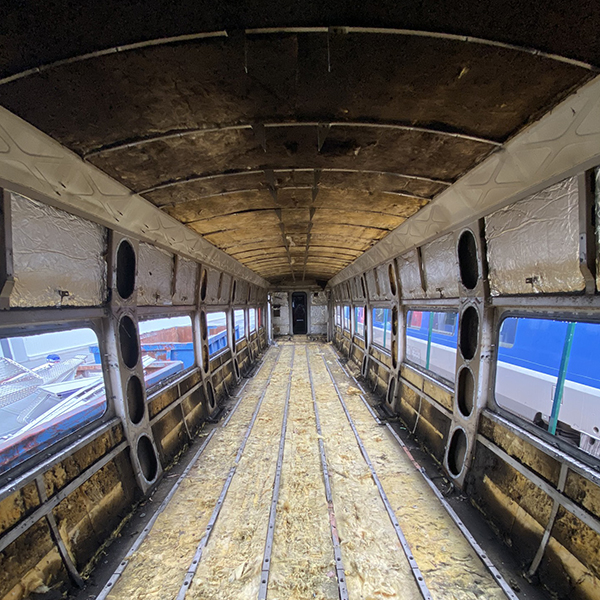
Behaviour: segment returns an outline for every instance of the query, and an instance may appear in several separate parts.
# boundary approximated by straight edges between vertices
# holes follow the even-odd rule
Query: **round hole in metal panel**
[[[216,404],[215,399],[214,390],[211,382],[209,380],[206,385],[208,400],[209,405],[211,409],[214,409]]]
[[[201,336],[203,340],[207,339],[208,326],[207,325],[207,317],[205,312],[201,310],[200,317],[200,322]]]
[[[126,393],[128,415],[131,422],[136,425],[140,423],[144,415],[145,405],[143,388],[140,379],[135,375],[128,379]]]
[[[474,405],[474,395],[475,387],[473,374],[468,367],[464,367],[459,371],[456,397],[459,410],[464,417],[469,417],[472,413]]]
[[[151,441],[147,435],[141,435],[137,444],[137,456],[144,478],[150,483],[155,480],[158,472],[158,460]]]
[[[132,244],[127,240],[122,240],[118,247],[116,255],[116,285],[117,291],[120,297],[125,300],[131,297],[135,288],[136,264],[136,256]]]
[[[460,325],[460,348],[462,355],[465,360],[471,360],[475,355],[478,347],[479,327],[479,316],[475,307],[469,305],[462,315]]]
[[[233,361],[234,370],[236,379],[239,379],[240,377],[240,373],[239,364],[237,358]]]
[[[390,289],[393,296],[396,296],[397,290],[396,281],[393,266],[392,264],[389,264],[388,268],[388,272],[390,285]]]
[[[121,357],[125,365],[129,368],[134,368],[138,362],[139,356],[139,345],[136,325],[132,319],[126,315],[121,318],[119,325],[119,340]]]
[[[203,268],[200,287],[200,298],[202,302],[206,299],[207,291],[207,270]]]
[[[461,281],[467,289],[474,289],[477,284],[479,276],[479,271],[477,255],[477,246],[475,238],[473,234],[470,230],[465,230],[460,236],[458,244],[458,258]]]
[[[390,380],[388,387],[387,393],[386,400],[389,405],[392,405],[394,401],[395,397],[395,393],[396,381],[395,377]]]
[[[391,345],[391,351],[393,368],[395,369],[397,366],[397,343],[396,339],[393,339]]]
[[[210,361],[208,345],[204,344],[202,347],[202,350],[203,368],[206,373],[208,373],[210,365]]]
[[[450,474],[454,477],[458,477],[463,469],[463,468],[468,446],[466,435],[463,429],[457,428],[453,433],[448,450],[447,461]]]

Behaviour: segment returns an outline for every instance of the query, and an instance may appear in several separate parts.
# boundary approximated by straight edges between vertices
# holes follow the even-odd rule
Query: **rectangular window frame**
[[[378,349],[391,356],[392,332],[391,322],[392,314],[392,307],[387,305],[376,305],[371,307],[369,323],[371,338],[371,343]],[[375,320],[374,310],[382,310],[387,311],[388,319],[384,322],[390,324],[389,331],[386,325],[384,325],[383,345],[377,342],[374,330]],[[389,348],[384,345],[389,338],[390,347]]]
[[[183,376],[187,375],[197,369],[198,365],[196,357],[196,338],[194,324],[194,313],[190,311],[184,311],[182,312],[167,313],[147,315],[141,315],[138,321],[138,331],[140,338],[140,357],[143,359],[144,354],[141,350],[141,346],[143,345],[141,328],[140,327],[141,323],[145,323],[156,320],[164,319],[168,319],[180,317],[187,317],[190,319],[192,343],[192,348],[193,364],[178,372],[157,381],[146,386],[146,391],[148,396],[154,395],[157,391],[166,389]]]
[[[233,333],[234,343],[236,344],[247,338],[246,325],[246,318],[245,309],[241,308],[234,308],[232,312],[232,316],[233,322],[232,326],[233,328]],[[236,313],[240,313],[241,311],[242,317],[242,322],[243,330],[242,334],[238,337],[236,333],[237,322],[236,321]]]
[[[499,404],[496,399],[496,392],[497,370],[500,344],[499,340],[500,330],[504,321],[509,318],[524,318],[582,322],[587,323],[600,324],[600,318],[590,318],[588,314],[581,314],[570,312],[563,312],[550,315],[546,313],[532,312],[524,310],[509,308],[500,311],[496,316],[493,339],[492,368],[490,375],[487,398],[487,410],[512,424],[516,429],[517,435],[548,453],[544,446],[555,447],[570,459],[584,464],[600,474],[600,458],[591,454],[538,426],[524,417],[510,411]]]
[[[342,310],[342,314],[343,330],[351,334],[351,329],[352,325],[351,320],[351,305],[343,305]]]
[[[447,377],[437,371],[420,364],[410,359],[408,337],[414,337],[420,339],[415,336],[411,336],[409,332],[419,330],[423,327],[424,319],[424,314],[433,314],[433,320],[435,320],[435,315],[442,314],[455,314],[455,319],[451,333],[432,324],[432,333],[450,338],[456,335],[458,331],[459,315],[458,309],[447,308],[441,309],[434,307],[407,307],[406,312],[406,325],[404,333],[405,353],[404,362],[412,368],[437,381],[442,385],[454,389],[455,387],[455,380]],[[458,353],[458,338],[456,346],[452,348],[454,369],[453,370],[455,375],[456,354]],[[412,322],[412,318],[415,313],[421,314],[418,326]]]
[[[249,334],[255,333],[257,330],[257,318],[256,309],[252,307],[248,309],[248,326]],[[254,325],[252,320],[251,315],[254,315]]]
[[[85,423],[80,427],[53,441],[46,446],[20,460],[9,460],[3,469],[2,476],[10,474],[14,477],[20,473],[24,473],[39,465],[41,455],[50,457],[58,456],[78,440],[96,432],[103,431],[109,423],[116,418],[116,411],[112,394],[110,377],[108,373],[106,363],[101,361],[101,368],[105,389],[106,401],[104,413],[97,418]],[[102,338],[104,330],[103,318],[99,317],[86,318],[76,317],[76,318],[61,320],[33,326],[27,322],[20,325],[12,325],[0,328],[0,339],[23,337],[79,329],[91,329],[96,336],[102,358],[105,353]],[[28,331],[23,335],[23,325],[27,325]]]
[[[207,324],[207,329],[210,330],[210,327],[208,326],[208,322],[210,315],[215,314],[219,314],[221,313],[225,315],[225,345],[220,348],[218,348],[216,352],[210,353],[210,346],[209,349],[209,362],[215,358],[226,352],[229,348],[228,338],[231,326],[227,317],[227,312],[223,309],[219,310],[206,310]],[[210,337],[207,331],[207,342]],[[217,335],[223,332],[219,332]]]
[[[354,335],[359,338],[365,340],[366,314],[367,307],[363,305],[355,305],[354,308]],[[358,329],[359,321],[357,317],[357,311],[361,309],[363,310],[362,328],[362,332],[359,332]]]

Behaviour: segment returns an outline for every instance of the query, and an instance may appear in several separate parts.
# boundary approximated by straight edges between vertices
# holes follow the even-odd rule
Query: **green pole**
[[[548,430],[551,434],[555,435],[557,427],[558,419],[563,396],[567,370],[569,362],[573,341],[576,323],[571,321],[568,325],[564,343],[560,366],[553,402],[552,410]]]
[[[383,346],[385,349],[386,345],[387,325],[388,309],[384,309],[383,330]]]
[[[426,369],[430,369],[431,348],[434,313],[430,311],[429,315],[428,334],[427,346],[426,365]]]

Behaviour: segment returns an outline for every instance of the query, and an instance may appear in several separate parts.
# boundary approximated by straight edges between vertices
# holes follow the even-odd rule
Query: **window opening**
[[[105,387],[96,333],[88,328],[79,328],[66,331],[54,332],[22,337],[5,338],[0,341],[0,473],[30,457],[84,426],[98,419],[105,413],[107,406]]]
[[[339,326],[341,326],[342,322],[341,319],[341,306],[337,305],[336,307],[335,305],[335,324]]]
[[[249,331],[252,332],[256,331],[256,311],[254,308],[250,308],[249,311]]]
[[[392,333],[391,310],[386,308],[374,308],[372,311],[372,342],[388,350],[391,350]]]
[[[236,341],[245,337],[245,328],[244,309],[239,309],[234,311],[234,323],[235,339]]]
[[[600,345],[600,324],[535,318],[509,317],[502,322],[499,334],[499,345],[496,369],[495,398],[499,406],[524,419],[590,454],[600,457],[600,357],[597,350]],[[510,343],[501,343],[509,338]]]
[[[139,321],[139,326],[142,361],[145,383],[147,389],[170,377],[195,366],[195,358],[191,317],[187,315]]]
[[[223,349],[227,347],[227,322],[226,313],[222,311],[207,314],[208,332],[208,342],[209,356],[211,356]]]
[[[408,311],[407,316],[406,341],[406,357],[409,362],[424,368],[452,382],[455,380],[457,341],[457,334],[458,312]]]
[[[344,304],[343,309],[343,326],[344,330],[350,331],[350,306]]]
[[[354,308],[355,314],[355,334],[359,336],[364,338],[365,327],[364,322],[365,314],[365,310],[364,306],[358,306]]]

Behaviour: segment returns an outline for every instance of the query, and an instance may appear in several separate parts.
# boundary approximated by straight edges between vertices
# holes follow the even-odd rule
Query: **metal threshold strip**
[[[364,396],[364,389],[358,381],[342,364],[333,350],[335,358],[343,372],[354,382],[363,393],[360,397],[362,401],[378,425],[386,427],[405,453],[415,468],[422,476],[432,491],[486,567],[509,600],[519,600],[519,598],[494,564],[473,536],[467,527],[445,498],[441,492],[427,474],[425,470],[415,459],[406,445],[393,428],[390,423],[383,423],[379,418]]]
[[[258,600],[266,600],[270,571],[272,551],[279,494],[283,461],[285,448],[285,442],[289,409],[293,369],[295,354],[295,344],[292,351],[292,356],[289,376],[288,380],[280,440],[278,457],[274,481],[272,498],[269,517],[269,522],[261,572],[261,579],[258,596]]]
[[[341,550],[337,528],[337,524],[334,510],[330,479],[321,426],[309,357],[308,344],[306,347],[306,354],[310,385],[317,430],[321,462],[327,502],[331,535],[334,549],[335,566],[340,600],[347,600],[349,599]]]
[[[321,357],[335,389],[339,400],[358,444],[362,455],[369,469],[374,482],[378,490],[391,522],[411,568],[412,573],[422,595],[425,600],[432,600],[432,596],[426,584],[422,573],[419,568],[404,534],[399,524],[398,520],[374,468],[354,423],[344,400],[326,360],[325,355],[321,353]]]
[[[198,545],[191,563],[187,571],[182,585],[175,600],[183,600],[187,593],[197,570],[204,550],[209,540],[215,524],[217,520],[234,476],[257,418],[273,374],[281,356],[281,350],[280,350],[264,387],[237,453],[234,463],[224,484],[221,492],[207,526],[204,534]]]

